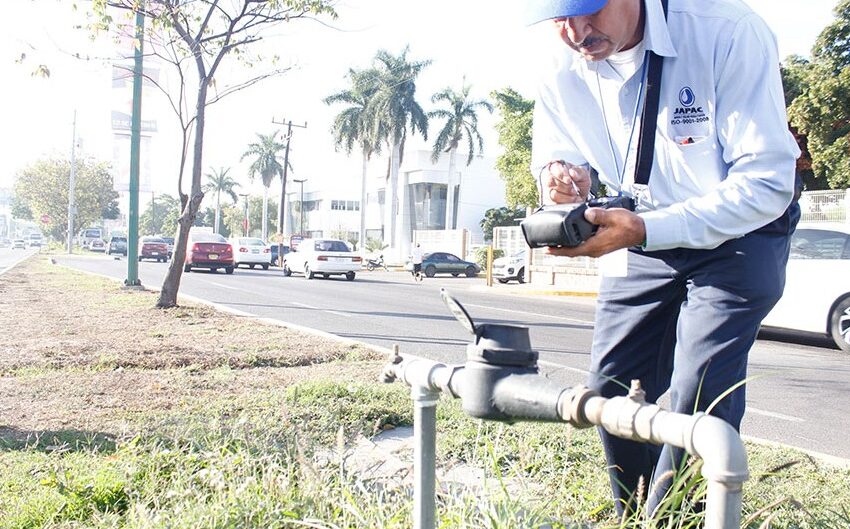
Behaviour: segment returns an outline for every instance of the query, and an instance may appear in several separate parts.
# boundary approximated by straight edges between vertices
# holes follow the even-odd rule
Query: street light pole
[[[244,235],[246,238],[249,234],[248,232],[249,224],[248,226],[249,220],[249,207],[248,198],[249,194],[245,193],[246,194],[239,194],[239,196],[243,197],[245,201],[245,216],[243,222],[243,227]]]
[[[131,124],[130,168],[128,226],[128,250],[127,254],[128,266],[127,277],[124,282],[125,286],[141,286],[141,282],[138,276],[138,242],[139,220],[139,183],[142,92],[143,58],[144,24],[143,2],[137,6],[135,31],[137,40],[135,46],[133,76],[133,90]]]
[[[300,184],[300,200],[299,204],[300,216],[299,231],[299,235],[304,236],[304,208],[303,185],[305,181],[306,183],[306,179],[294,179],[293,182]]]

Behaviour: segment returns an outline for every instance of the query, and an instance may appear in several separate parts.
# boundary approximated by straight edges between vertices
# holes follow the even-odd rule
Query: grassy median
[[[172,310],[155,309],[155,293],[122,289],[118,283],[52,265],[41,253],[0,277],[0,323],[5,339],[0,347],[0,528],[402,528],[411,526],[410,453],[398,454],[405,466],[383,473],[356,448],[378,432],[412,424],[411,403],[405,386],[376,383],[383,359],[368,347],[345,344],[185,303]],[[443,398],[438,409],[438,463],[441,468],[438,522],[439,528],[630,527],[637,524],[617,520],[613,514],[601,450],[595,433],[557,425],[501,425],[468,419],[454,402]],[[745,486],[744,528],[850,528],[850,470],[831,467],[798,452],[749,444],[751,480]],[[669,527],[687,527],[699,524],[699,484],[681,496],[681,515]]]

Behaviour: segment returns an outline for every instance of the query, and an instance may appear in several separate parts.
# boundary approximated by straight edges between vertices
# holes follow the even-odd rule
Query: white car
[[[27,244],[25,240],[23,239],[14,239],[12,243],[12,249],[25,249],[27,248]]]
[[[762,322],[763,326],[826,334],[845,352],[850,352],[850,224],[825,223],[819,224],[800,223],[792,237],[784,292],[782,298]]]
[[[289,276],[293,273],[303,274],[305,278],[312,279],[318,275],[327,278],[333,275],[344,275],[349,282],[355,279],[356,271],[360,269],[362,260],[360,256],[354,254],[344,241],[333,239],[305,239],[298,244],[297,251],[290,251],[284,258],[284,275]]]
[[[516,280],[520,284],[524,283],[525,279],[526,249],[524,249],[512,255],[498,258],[493,261],[493,277],[497,279],[500,283],[506,283],[511,280]]]
[[[234,263],[237,268],[242,264],[249,266],[252,270],[256,266],[261,266],[265,271],[269,268],[272,256],[270,247],[261,238],[241,237],[230,239],[230,243],[233,248]]]

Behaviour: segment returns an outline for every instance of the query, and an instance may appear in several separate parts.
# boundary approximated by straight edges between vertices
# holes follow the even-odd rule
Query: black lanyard
[[[654,149],[661,84],[663,58],[655,52],[650,52],[647,77],[646,96],[641,116],[641,120],[635,170],[634,183],[643,186],[647,186],[653,163]],[[667,0],[661,0],[665,21],[667,18]]]

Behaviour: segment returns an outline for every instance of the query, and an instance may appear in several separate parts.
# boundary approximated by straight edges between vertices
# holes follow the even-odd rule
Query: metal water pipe
[[[389,382],[398,380],[410,386],[415,405],[414,430],[414,529],[433,529],[435,522],[435,494],[436,402],[439,392],[461,399],[463,409],[473,417],[510,423],[524,421],[567,422],[578,428],[600,426],[613,435],[637,441],[678,447],[703,460],[702,475],[708,483],[705,513],[705,529],[740,529],[742,487],[748,476],[746,451],[738,432],[724,420],[701,413],[690,415],[671,412],[646,402],[638,381],[633,381],[628,396],[605,398],[583,386],[565,387],[540,374],[537,365],[538,352],[531,350],[527,327],[491,324],[476,325],[461,304],[443,290],[442,295],[453,314],[476,338],[467,348],[467,362],[462,365],[450,366],[422,358],[399,355],[397,349],[382,373],[382,381]]]

